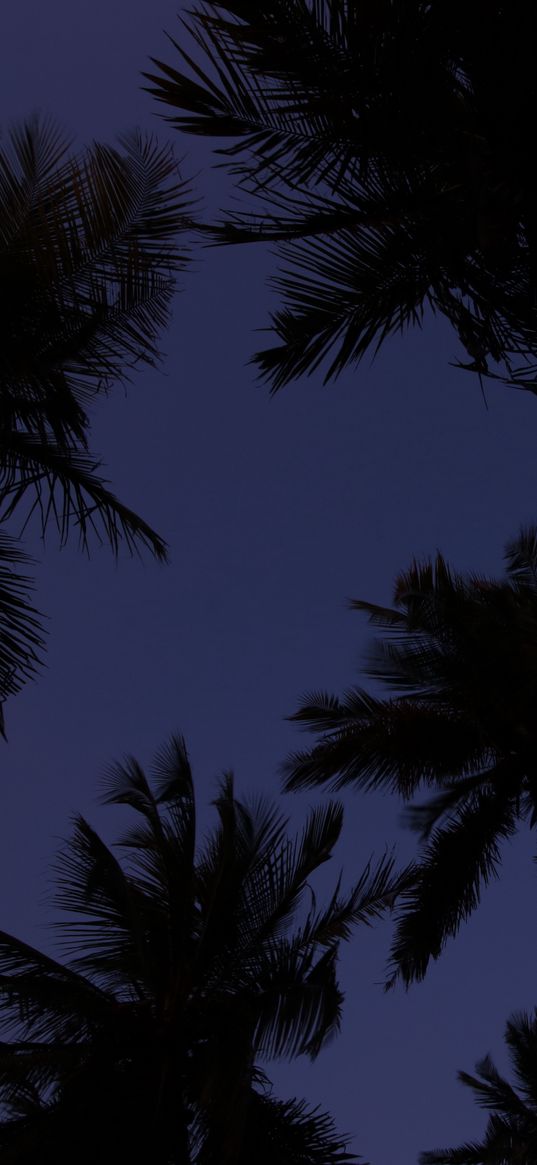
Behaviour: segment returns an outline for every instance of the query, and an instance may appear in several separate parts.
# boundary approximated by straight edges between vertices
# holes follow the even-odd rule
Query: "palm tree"
[[[179,179],[172,151],[136,134],[121,139],[119,150],[98,144],[76,155],[69,154],[69,143],[52,123],[34,118],[12,132],[0,149],[0,312],[4,329],[0,359],[0,524],[10,520],[23,509],[23,526],[36,512],[43,537],[53,523],[63,544],[72,531],[86,549],[92,534],[109,542],[116,553],[123,542],[131,552],[145,546],[160,560],[166,559],[166,542],[141,518],[117,498],[99,473],[99,461],[88,445],[90,403],[141,363],[154,364],[158,358],[157,336],[167,320],[176,271],[185,263],[185,251],[178,248],[176,236],[188,223],[188,187]],[[27,561],[13,539],[0,534],[0,706],[35,671],[42,642],[37,615],[27,598],[28,582],[15,565]]]
[[[281,272],[274,283],[284,302],[272,319],[279,345],[257,354],[258,368],[274,389],[324,364],[327,379],[378,347],[390,335],[422,322],[425,309],[447,317],[469,357],[463,366],[534,391],[537,371],[536,226],[534,187],[525,126],[537,109],[532,13],[522,1],[469,4],[347,0],[210,0],[197,4],[186,20],[173,64],[153,59],[157,72],[147,73],[151,92],[172,111],[168,119],[181,130],[214,139],[242,193],[244,210],[226,216],[212,232],[218,242],[272,240],[280,245]]]
[[[322,692],[307,696],[293,718],[318,736],[313,748],[292,755],[284,767],[287,790],[322,785],[389,790],[410,803],[425,790],[435,790],[432,798],[407,810],[406,819],[425,843],[416,878],[400,910],[392,954],[395,974],[407,982],[424,977],[430,958],[438,958],[445,944],[478,905],[483,887],[497,875],[502,844],[524,819],[533,828],[537,822],[537,742],[534,701],[537,684],[537,528],[527,529],[507,548],[507,578],[499,581],[454,573],[440,555],[435,562],[415,563],[395,581],[394,610],[358,600],[352,604],[384,632],[366,664],[366,674],[383,690],[377,695],[359,688],[350,691],[341,699]]]
[[[342,807],[334,802],[311,812],[299,840],[286,836],[286,821],[263,799],[248,805],[236,798],[230,774],[223,779],[215,801],[219,820],[199,851],[196,840],[196,807],[190,766],[183,738],[173,738],[156,758],[152,784],[134,758],[114,767],[108,776],[105,802],[130,808],[135,820],[120,841],[121,861],[83,818],[75,818],[73,837],[58,861],[56,902],[69,916],[61,925],[64,960],[59,962],[8,934],[0,933],[0,1011],[5,1038],[0,1048],[0,1094],[4,1116],[0,1131],[5,1161],[34,1162],[37,1142],[42,1163],[116,1161],[118,1146],[125,1161],[179,1163],[282,1161],[283,1165],[338,1165],[346,1159],[345,1146],[326,1115],[309,1111],[302,1102],[279,1102],[271,1094],[259,1061],[276,1057],[315,1056],[339,1027],[342,1001],[336,970],[339,947],[357,924],[372,922],[405,886],[410,873],[395,874],[391,857],[366,868],[352,891],[342,894],[339,881],[326,906],[318,907],[308,884],[313,873],[330,858],[342,825]]]
[[[521,1013],[512,1016],[506,1027],[506,1042],[514,1070],[516,1083],[512,1086],[499,1072],[488,1055],[476,1065],[476,1077],[462,1071],[458,1074],[460,1081],[472,1089],[478,1104],[490,1113],[482,1141],[466,1143],[455,1149],[439,1149],[422,1153],[420,1157],[421,1165],[533,1165],[537,1152],[537,1017]]]
[[[89,404],[141,362],[154,364],[158,358],[157,337],[167,321],[175,274],[185,260],[175,236],[188,224],[188,189],[178,176],[172,150],[136,133],[120,139],[120,150],[97,144],[78,155],[69,155],[69,143],[52,123],[34,118],[12,132],[0,152],[0,287],[3,340],[0,362],[0,521],[6,521],[23,502],[40,515],[42,534],[53,521],[63,542],[73,526],[84,547],[93,532],[105,537],[116,552],[123,541],[129,549],[144,545],[161,560],[166,554],[165,543],[147,524],[112,494],[98,472],[99,459],[88,449]]]

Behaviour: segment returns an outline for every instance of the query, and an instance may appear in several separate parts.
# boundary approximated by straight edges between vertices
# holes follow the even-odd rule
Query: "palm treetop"
[[[339,1027],[343,996],[336,977],[339,947],[356,925],[377,919],[407,883],[409,873],[397,874],[390,856],[366,867],[355,886],[344,894],[338,882],[326,905],[318,905],[309,887],[310,877],[330,857],[342,827],[342,807],[333,802],[311,811],[300,838],[288,838],[285,819],[262,798],[248,805],[235,797],[232,776],[224,777],[215,802],[218,822],[198,849],[194,788],[184,741],[176,737],[156,756],[151,783],[133,758],[114,768],[108,778],[106,802],[130,809],[133,823],[120,840],[117,856],[82,817],[75,819],[73,837],[58,860],[56,902],[68,914],[59,931],[64,958],[59,962],[8,934],[0,934],[0,1023],[4,1034],[0,1062],[0,1094],[7,1116],[0,1133],[6,1141],[35,1134],[53,1145],[62,1112],[68,1121],[80,1119],[91,1098],[106,1113],[114,1103],[116,1127],[133,1120],[143,1142],[135,1102],[142,1096],[146,1131],[161,1120],[163,1138],[183,1119],[190,1138],[203,1137],[204,1122],[233,1140],[246,1118],[253,1089],[264,1089],[260,1061],[276,1057],[315,1056]],[[317,1134],[328,1135],[329,1127],[320,1123]],[[294,1116],[307,1118],[299,1104]]]
[[[146,523],[114,496],[98,472],[99,460],[88,446],[89,408],[94,397],[131,373],[140,363],[153,364],[158,360],[158,337],[168,319],[176,274],[186,262],[186,248],[178,241],[189,222],[190,202],[187,184],[180,178],[172,149],[136,132],[121,138],[117,148],[98,144],[73,155],[68,138],[49,120],[34,118],[11,131],[0,147],[0,289],[3,331],[0,374],[0,520],[5,521],[24,502],[26,514],[37,511],[44,534],[52,521],[64,542],[74,527],[84,547],[94,533],[117,550],[123,542],[130,549],[146,546],[159,558],[165,558],[165,543]]]
[[[523,2],[474,4],[347,0],[214,0],[196,5],[184,19],[171,61],[153,60],[155,71],[146,74],[152,94],[169,109],[168,119],[182,131],[210,137],[235,178],[244,208],[227,215],[211,232],[217,241],[275,240],[282,264],[275,285],[283,303],[271,320],[279,344],[256,355],[260,371],[274,389],[322,365],[328,379],[376,348],[390,335],[422,321],[425,309],[448,318],[468,356],[460,365],[533,391],[537,364],[537,316],[535,306],[535,218],[532,173],[525,126],[537,107],[532,12]]]
[[[489,1114],[484,1135],[480,1141],[472,1141],[451,1149],[436,1149],[420,1154],[420,1165],[533,1165],[537,1151],[537,1014],[530,1015],[521,1012],[512,1016],[506,1026],[505,1040],[514,1071],[515,1081],[514,1085],[502,1076],[488,1054],[476,1064],[476,1076],[463,1071],[457,1073],[461,1083],[472,1090],[478,1104]]]
[[[502,843],[514,834],[520,820],[537,823],[535,692],[537,688],[537,529],[529,528],[508,546],[506,577],[500,580],[456,573],[439,554],[434,562],[416,563],[396,580],[394,609],[359,600],[351,605],[365,612],[382,633],[366,660],[365,673],[374,684],[374,692],[354,687],[341,698],[322,692],[306,696],[293,718],[316,736],[312,748],[292,754],[284,766],[285,788],[353,786],[362,790],[383,789],[398,794],[408,806],[404,818],[425,843],[415,880],[400,908],[392,953],[394,974],[409,982],[424,975],[431,957],[438,958],[446,942],[478,905],[483,886],[498,873]]]
[[[172,149],[136,132],[121,138],[116,148],[97,144],[73,154],[70,141],[50,120],[35,117],[10,131],[0,143],[0,304],[2,324],[0,359],[0,524],[11,529],[0,537],[0,732],[4,733],[3,702],[34,674],[42,656],[43,638],[39,617],[30,598],[32,584],[20,568],[27,560],[12,535],[21,533],[30,519],[37,517],[42,538],[54,527],[62,544],[74,536],[85,550],[95,540],[108,543],[115,554],[124,546],[132,553],[147,549],[162,562],[168,555],[163,537],[114,494],[100,470],[100,459],[90,445],[90,411],[93,400],[130,376],[140,364],[154,366],[159,358],[159,336],[168,320],[176,276],[188,258],[183,236],[190,220],[189,186],[180,177]]]

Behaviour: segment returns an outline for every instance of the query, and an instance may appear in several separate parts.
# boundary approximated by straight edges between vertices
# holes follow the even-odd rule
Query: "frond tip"
[[[19,691],[26,681],[33,678],[41,665],[44,646],[44,634],[41,616],[29,601],[29,595],[33,588],[33,581],[20,571],[20,567],[32,562],[20,549],[17,541],[0,531],[0,733],[5,736],[3,705],[7,698]]]

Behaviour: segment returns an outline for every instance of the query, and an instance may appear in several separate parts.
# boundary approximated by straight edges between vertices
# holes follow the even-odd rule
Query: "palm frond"
[[[439,1149],[431,1150],[420,1153],[419,1158],[420,1165],[490,1165],[494,1160],[496,1165],[504,1165],[507,1159],[501,1156],[493,1158],[488,1151],[489,1147],[480,1142],[472,1141],[453,1149]],[[509,1140],[504,1137],[504,1149],[508,1149]]]
[[[328,804],[314,808],[310,813],[302,834],[294,865],[293,880],[296,884],[303,884],[308,877],[324,862],[330,859],[332,851],[340,836],[343,825],[343,805],[335,801]]]
[[[137,821],[120,836],[118,844],[127,856],[126,867],[131,882],[144,896],[144,915],[153,923],[168,928],[168,941],[173,947],[171,959],[186,942],[186,935],[193,922],[193,901],[195,881],[196,811],[193,781],[185,740],[180,736],[174,736],[156,755],[153,765],[151,782],[134,757],[109,768],[104,781],[104,804],[126,805],[136,813]]]
[[[272,317],[272,327],[280,345],[260,351],[255,357],[262,379],[269,381],[273,392],[302,375],[311,375],[323,364],[325,383],[342,372],[348,365],[357,364],[371,348],[374,354],[388,337],[403,332],[411,325],[421,326],[430,280],[425,256],[417,253],[402,258],[399,236],[386,228],[381,233],[368,229],[362,233],[342,228],[327,235],[281,246],[278,253],[281,261],[281,273],[270,281],[283,305]],[[377,211],[377,218],[388,217],[388,211]]]
[[[131,554],[136,553],[141,546],[149,549],[159,561],[167,561],[166,543],[146,522],[117,498],[96,471],[98,464],[81,448],[65,446],[35,435],[13,430],[0,436],[0,503],[3,521],[10,519],[29,494],[25,526],[35,511],[38,516],[43,538],[51,523],[56,527],[62,546],[66,542],[74,526],[82,548],[88,549],[91,537],[108,542],[117,555],[121,546],[126,546]]]
[[[362,925],[369,926],[384,915],[387,910],[392,911],[398,899],[410,889],[416,877],[416,867],[410,865],[402,870],[396,870],[394,856],[388,852],[375,863],[372,858],[363,870],[357,882],[346,894],[342,894],[339,881],[333,895],[324,908],[317,909],[316,905],[311,909],[301,930],[299,940],[306,949],[316,945],[327,947],[349,939],[356,927]]]
[[[251,1097],[241,1152],[238,1161],[238,1165],[245,1165],[254,1159],[258,1165],[310,1165],[351,1165],[358,1160],[348,1149],[349,1139],[338,1134],[330,1115],[310,1106],[304,1101],[295,1099],[283,1101],[271,1095],[263,1096],[256,1092]],[[212,1159],[203,1152],[197,1165],[212,1165]]]
[[[462,777],[451,783],[438,795],[419,805],[412,804],[403,811],[403,823],[419,835],[421,842],[428,841],[433,830],[445,819],[449,820],[450,816],[455,812],[471,806],[476,791],[494,789],[495,770],[486,768],[467,777]]]
[[[29,595],[33,588],[33,581],[25,574],[20,574],[20,568],[32,562],[20,548],[16,540],[0,531],[0,733],[5,736],[3,705],[7,698],[21,689],[26,681],[33,678],[42,663],[42,653],[44,646],[44,636],[41,616],[29,601]]]
[[[497,1112],[503,1117],[517,1119],[526,1115],[526,1108],[514,1088],[502,1077],[491,1058],[488,1054],[475,1065],[476,1076],[463,1071],[458,1072],[458,1079],[466,1086],[471,1088],[480,1107]]]
[[[432,784],[469,769],[479,768],[483,762],[483,745],[471,722],[442,705],[416,699],[379,700],[360,689],[352,689],[340,700],[323,694],[306,697],[300,709],[290,718],[314,730],[322,728],[322,734],[312,749],[292,754],[282,767],[285,788],[291,791],[324,783],[335,789],[350,784],[366,790],[385,787],[408,798],[423,784]]]
[[[522,1012],[512,1014],[507,1024],[505,1036],[506,1043],[514,1069],[517,1086],[526,1100],[532,1107],[537,1109],[537,1011],[530,1014]]]
[[[351,60],[346,56],[344,34],[327,33],[320,9],[294,0],[288,4],[270,0],[257,8],[254,19],[246,4],[206,4],[181,23],[193,42],[196,60],[185,48],[184,35],[180,44],[169,38],[184,67],[179,69],[153,58],[157,73],[144,74],[151,83],[149,90],[161,102],[175,110],[167,119],[183,131],[211,136],[238,138],[237,144],[223,148],[238,175],[262,188],[268,177],[285,170],[288,183],[310,182],[313,186],[326,171],[345,175],[356,161],[356,121],[352,114],[353,85],[349,75]],[[208,62],[205,70],[198,61]]]
[[[77,157],[70,157],[54,168],[59,148],[50,157],[51,145],[57,145],[58,134],[35,119],[16,132],[1,153],[1,169],[6,187],[5,202],[0,198],[0,218],[5,215],[0,251],[8,279],[3,288],[12,326],[2,360],[2,380],[7,380],[8,399],[18,382],[28,395],[39,402],[53,372],[64,374],[68,389],[83,398],[109,383],[141,360],[155,361],[155,340],[165,321],[176,271],[185,264],[186,254],[178,248],[176,237],[189,221],[188,186],[177,177],[177,166],[172,150],[136,133],[121,138],[119,151],[98,144]]]
[[[301,835],[293,842],[283,837],[279,830],[270,836],[270,845],[259,851],[259,859],[250,869],[243,883],[240,906],[246,924],[243,932],[236,936],[236,957],[246,959],[253,950],[270,950],[280,937],[286,934],[290,924],[296,917],[309,886],[309,879],[323,863],[330,859],[342,827],[342,807],[335,802],[311,811]],[[306,945],[312,946],[317,939],[308,938]]]
[[[225,981],[230,970],[248,965],[253,951],[260,951],[288,927],[305,887],[306,873],[298,857],[300,846],[286,836],[286,820],[274,805],[262,798],[242,802],[235,796],[232,776],[228,773],[221,785],[216,803],[220,827],[207,840],[197,868],[197,890],[202,908],[204,922],[198,957],[209,965],[216,953],[214,973]],[[327,832],[332,829],[332,818],[327,823]],[[308,858],[311,867],[311,852]]]
[[[55,1042],[81,1038],[88,1030],[107,1010],[109,998],[102,989],[79,974],[76,970],[57,961],[11,935],[0,931],[0,1010],[4,1035],[14,1029],[22,1032],[26,1038]]]
[[[533,590],[537,589],[537,528],[532,526],[521,529],[517,537],[508,543],[505,550],[505,555],[508,577],[512,578],[516,583],[528,586]]]
[[[391,952],[392,975],[389,981],[391,986],[399,976],[406,985],[424,977],[430,960],[439,957],[449,937],[455,936],[461,925],[478,906],[483,888],[497,875],[500,858],[500,843],[515,833],[517,820],[517,804],[505,790],[490,788],[470,795],[452,815],[434,831],[415,871],[415,879],[403,896]]]
[[[108,989],[123,991],[131,998],[141,997],[151,984],[154,973],[154,954],[146,940],[143,896],[131,879],[127,877],[119,862],[99,836],[82,817],[76,817],[72,838],[60,854],[55,865],[56,883],[55,904],[71,916],[58,924],[63,949],[69,954],[69,965],[78,972],[94,977],[96,983]]]
[[[336,1034],[340,1027],[343,996],[337,984],[336,973],[338,946],[334,942],[317,956],[313,948],[306,949],[300,934],[296,940],[283,941],[265,958],[263,968],[259,974],[256,1007],[255,1047],[263,1058],[293,1058],[301,1054],[315,1059],[323,1046]]]

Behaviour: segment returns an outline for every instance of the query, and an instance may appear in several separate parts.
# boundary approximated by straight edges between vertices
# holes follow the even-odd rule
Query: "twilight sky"
[[[344,605],[349,596],[389,602],[394,575],[413,557],[441,550],[458,567],[497,572],[504,541],[537,515],[537,401],[528,395],[490,385],[486,412],[477,381],[449,367],[456,340],[437,325],[388,346],[372,368],[365,363],[326,389],[314,378],[289,387],[271,401],[247,362],[267,321],[270,298],[264,283],[272,259],[258,249],[200,254],[184,277],[160,372],[144,372],[98,407],[92,447],[103,454],[115,490],[170,541],[172,566],[165,568],[96,550],[91,559],[28,536],[28,549],[39,559],[37,604],[50,618],[47,671],[6,708],[10,740],[0,759],[0,926],[38,945],[46,943],[48,865],[73,811],[86,812],[108,838],[114,836],[118,818],[94,804],[105,764],[129,751],[145,762],[173,730],[183,731],[188,740],[201,798],[208,805],[218,773],[233,766],[239,790],[278,791],[277,764],[302,738],[284,719],[306,688],[341,689],[354,681],[367,626]],[[525,833],[507,848],[502,880],[489,890],[479,912],[421,985],[384,996],[381,985],[390,927],[358,933],[344,955],[341,978],[348,994],[342,1035],[312,1066],[301,1060],[271,1073],[281,1094],[303,1096],[330,1109],[356,1150],[375,1165],[414,1165],[419,1150],[478,1136],[484,1121],[454,1076],[489,1050],[505,1066],[501,1035],[510,1011],[534,1006],[537,953],[534,934],[536,876],[531,841]],[[53,115],[82,141],[104,139],[137,124],[167,135],[155,104],[139,87],[150,54],[171,57],[162,29],[178,36],[177,0],[18,0],[5,10],[0,81],[2,128],[38,108]],[[397,829],[400,808],[392,799],[347,794],[344,842],[322,879],[328,888],[342,864],[349,883],[372,853],[397,840],[401,860],[412,852],[413,839]],[[185,173],[199,172],[198,190],[217,202],[216,178],[203,169],[206,155],[199,142],[173,135]],[[285,799],[285,808],[297,824],[314,794]]]

